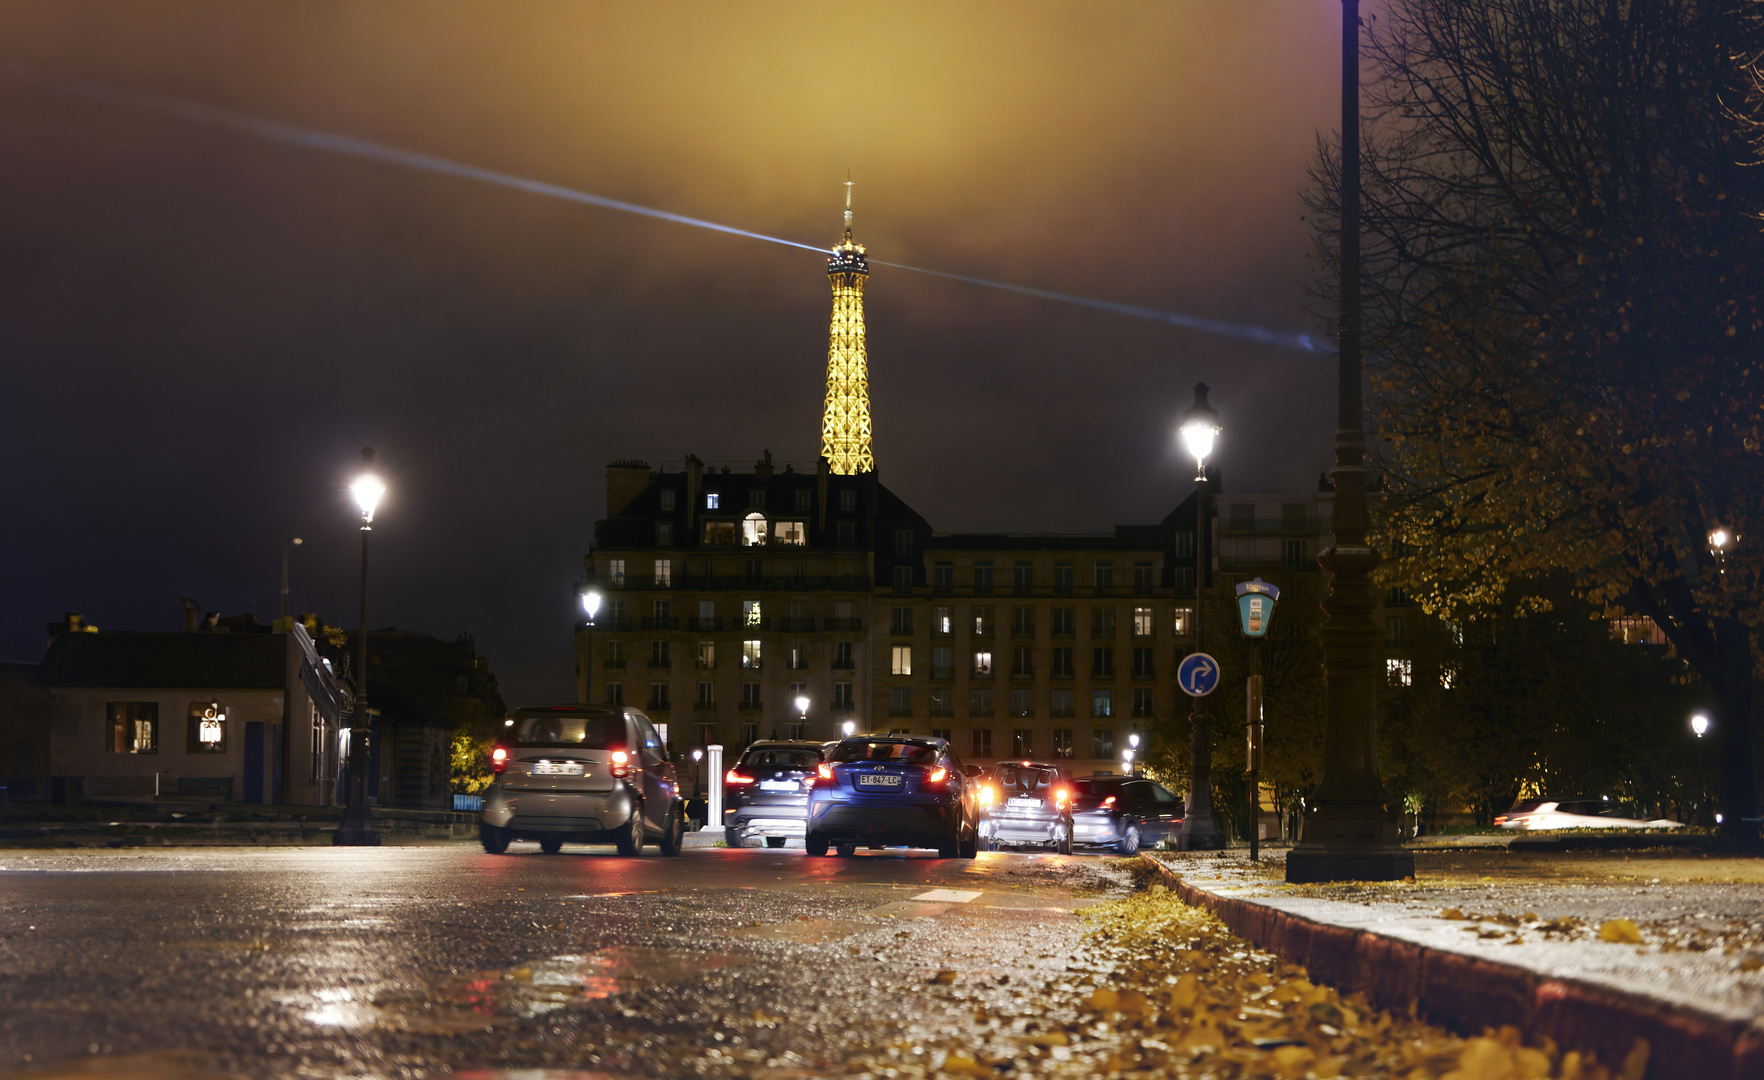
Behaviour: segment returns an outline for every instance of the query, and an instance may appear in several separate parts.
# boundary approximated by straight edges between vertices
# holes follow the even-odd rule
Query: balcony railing
[[[861,631],[863,627],[863,619],[856,617],[847,618],[831,618],[824,620],[824,628],[829,631]]]
[[[696,632],[717,632],[724,629],[725,620],[720,617],[709,617],[695,616],[687,619],[687,629]]]
[[[788,633],[809,633],[815,630],[816,620],[811,617],[783,617],[776,620],[776,628],[779,632]]]
[[[644,617],[641,621],[641,629],[647,631],[654,630],[663,631],[679,629],[679,618],[664,615],[663,617]]]

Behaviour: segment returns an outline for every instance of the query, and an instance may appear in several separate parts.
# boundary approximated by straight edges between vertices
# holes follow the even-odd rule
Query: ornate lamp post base
[[[1289,852],[1286,862],[1286,880],[1294,884],[1330,881],[1385,881],[1412,877],[1416,871],[1413,854],[1401,847],[1398,827],[1380,803],[1346,803],[1322,806],[1305,818],[1303,844]]]
[[[351,782],[350,798],[338,828],[332,835],[332,846],[381,846],[381,838],[375,826],[365,792],[365,778],[361,776],[356,763],[351,761],[351,768],[358,770]],[[365,768],[367,763],[361,762],[359,768]]]

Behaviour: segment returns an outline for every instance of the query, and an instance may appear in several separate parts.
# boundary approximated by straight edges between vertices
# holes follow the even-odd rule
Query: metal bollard
[[[723,822],[724,771],[722,767],[723,746],[719,743],[706,746],[706,762],[709,775],[709,793],[706,818],[705,830],[722,829]]]

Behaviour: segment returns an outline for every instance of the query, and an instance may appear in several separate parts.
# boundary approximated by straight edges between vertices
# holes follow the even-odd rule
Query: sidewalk
[[[1359,884],[1286,885],[1283,851],[1270,852],[1256,865],[1243,853],[1158,853],[1186,902],[1210,908],[1237,934],[1310,970],[1314,977],[1391,1009],[1414,1007],[1429,1017],[1468,1034],[1503,1024],[1617,1061],[1637,1036],[1650,1040],[1657,1077],[1764,1078],[1764,859],[1726,858],[1692,851],[1526,852],[1499,848],[1417,852],[1415,881]]]

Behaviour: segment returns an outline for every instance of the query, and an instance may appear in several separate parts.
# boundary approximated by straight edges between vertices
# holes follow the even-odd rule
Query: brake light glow
[[[979,801],[981,806],[989,806],[994,804],[997,799],[997,791],[990,785],[982,785],[979,795]]]
[[[820,763],[817,767],[817,775],[820,780],[831,782],[834,781],[835,777],[832,765],[828,763]]]
[[[928,784],[939,784],[945,781],[948,776],[948,769],[943,767],[939,767],[932,770],[927,776],[925,782]]]
[[[1053,792],[1052,801],[1057,808],[1062,808],[1069,802],[1071,797],[1069,792],[1063,788],[1056,788]]]
[[[743,774],[734,769],[730,769],[725,776],[725,784],[737,786],[749,785],[755,782],[755,778]]]
[[[491,755],[491,766],[494,774],[500,774],[507,768],[509,753],[507,748],[498,746],[493,749]]]
[[[620,778],[627,777],[630,772],[630,758],[628,752],[621,750],[615,750],[609,755],[611,763],[611,775]]]
[[[1100,809],[1108,809],[1114,806],[1116,800],[1116,796],[1109,796],[1104,799],[1100,805]]]

